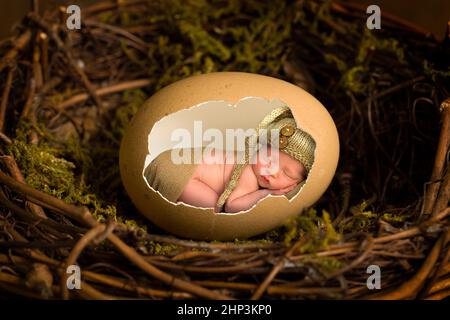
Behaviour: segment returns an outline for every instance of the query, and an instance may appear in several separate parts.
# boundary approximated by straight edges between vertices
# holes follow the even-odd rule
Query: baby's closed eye
[[[298,181],[302,178],[301,176],[299,177],[294,175],[291,171],[287,170],[283,170],[283,172],[285,175],[286,176],[290,179],[294,181]]]

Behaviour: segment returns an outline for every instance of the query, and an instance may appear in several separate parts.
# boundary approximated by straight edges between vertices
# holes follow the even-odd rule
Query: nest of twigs
[[[383,299],[442,298],[450,295],[449,238],[449,121],[450,55],[449,36],[440,42],[413,25],[383,12],[381,30],[367,30],[365,8],[348,2],[322,1],[153,1],[132,0],[104,2],[82,9],[81,30],[67,30],[65,8],[40,14],[37,4],[17,28],[17,35],[0,43],[0,151],[0,295],[40,298],[176,298],[281,298],[304,299],[331,298],[376,298]],[[203,242],[177,238],[159,229],[140,216],[123,190],[118,169],[118,152],[121,138],[128,122],[144,100],[165,85],[197,73],[232,70],[260,73],[284,79],[306,88],[326,106],[336,122],[341,142],[341,157],[335,177],[327,192],[316,205],[282,227],[251,239],[228,242]],[[77,264],[81,271],[81,289],[68,290],[66,268]],[[381,270],[381,288],[369,288],[367,284],[373,264]]]

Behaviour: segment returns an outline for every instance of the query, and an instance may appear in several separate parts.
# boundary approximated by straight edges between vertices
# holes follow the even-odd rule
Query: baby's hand
[[[279,189],[270,189],[270,194],[275,195],[283,195],[289,192],[295,188],[296,186],[296,184],[289,186],[285,188]]]

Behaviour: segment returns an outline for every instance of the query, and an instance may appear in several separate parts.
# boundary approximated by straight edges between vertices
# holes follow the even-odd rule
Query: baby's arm
[[[217,193],[205,183],[193,177],[187,184],[178,200],[191,205],[199,207],[208,208],[215,208],[218,197]]]
[[[225,204],[225,212],[233,213],[249,209],[251,207],[255,204],[261,199],[265,197],[270,193],[270,189],[261,189],[248,193],[235,199],[229,200]]]
[[[265,197],[270,194],[275,195],[283,195],[294,189],[295,185],[293,185],[282,189],[260,189],[246,194],[228,201],[225,205],[225,212],[237,212],[249,209],[251,207],[255,204],[261,199]]]
[[[261,199],[265,197],[272,191],[268,189],[260,189],[256,178],[250,166],[247,166],[243,171],[239,180],[236,186],[229,196],[225,204],[224,209],[225,212],[237,212],[249,209],[251,207]]]
[[[224,208],[226,212],[232,213],[241,211],[246,210],[253,206],[260,200],[270,194],[275,195],[283,195],[289,192],[295,188],[296,184],[287,187],[282,189],[260,189],[256,178],[250,167],[244,168],[244,170],[239,180],[237,185],[226,201]]]

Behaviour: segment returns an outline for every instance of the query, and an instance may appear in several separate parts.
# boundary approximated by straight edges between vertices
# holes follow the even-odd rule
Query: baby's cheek
[[[286,180],[283,182],[284,186],[283,188],[285,188],[289,187],[293,185],[295,185],[298,183],[292,180]]]
[[[275,180],[273,180],[272,187],[274,189],[281,189],[287,187],[288,185],[285,180],[281,179],[283,178],[279,178]]]

